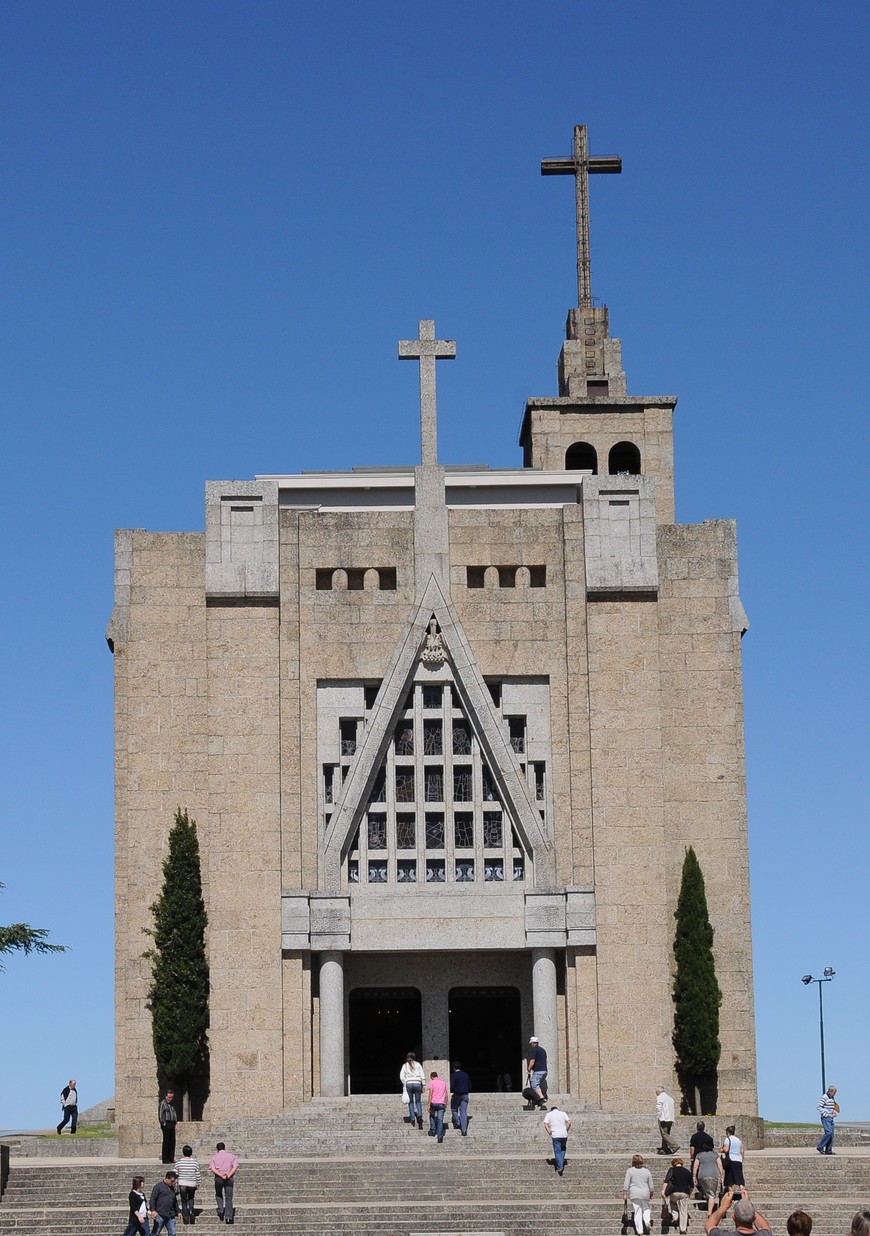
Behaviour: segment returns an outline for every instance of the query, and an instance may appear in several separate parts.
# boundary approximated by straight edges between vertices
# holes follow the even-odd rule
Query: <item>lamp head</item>
[[[808,985],[813,981],[812,975],[804,975],[801,980],[803,984]]]
[[[823,972],[824,976],[828,978],[835,976],[836,972],[832,967],[826,967]]]

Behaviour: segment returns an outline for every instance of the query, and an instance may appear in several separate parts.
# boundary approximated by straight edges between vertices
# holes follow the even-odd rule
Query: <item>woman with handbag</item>
[[[693,1187],[692,1173],[684,1166],[684,1160],[678,1156],[673,1158],[662,1188],[662,1197],[668,1209],[669,1222],[678,1224],[679,1233],[684,1236],[688,1226],[688,1206]]]

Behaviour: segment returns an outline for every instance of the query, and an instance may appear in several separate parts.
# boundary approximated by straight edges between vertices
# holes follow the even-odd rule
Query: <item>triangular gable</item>
[[[479,742],[483,756],[498,787],[502,805],[534,863],[537,887],[549,885],[554,875],[552,846],[514,751],[507,740],[459,617],[433,575],[429,580],[395,650],[377,695],[370,722],[339,794],[324,838],[320,887],[336,889],[340,886],[341,864],[368,805],[374,782],[382,765],[429,634],[429,626],[433,615],[440,629],[441,644],[450,663],[463,708]]]

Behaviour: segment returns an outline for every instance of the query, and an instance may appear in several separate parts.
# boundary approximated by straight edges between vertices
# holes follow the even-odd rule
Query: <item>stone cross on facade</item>
[[[456,355],[456,343],[451,340],[436,340],[434,320],[420,320],[417,340],[398,341],[398,359],[418,359],[420,363],[420,390],[422,461],[424,467],[437,465],[437,427],[435,366],[437,359],[454,359]]]
[[[572,157],[543,159],[541,165],[541,175],[572,174],[575,178],[577,241],[578,305],[580,309],[592,307],[589,225],[588,174],[619,174],[622,169],[621,158],[615,155],[589,158],[586,125],[579,125],[574,127],[574,149]]]

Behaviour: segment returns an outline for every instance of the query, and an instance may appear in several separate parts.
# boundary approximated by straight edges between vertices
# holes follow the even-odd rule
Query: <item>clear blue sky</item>
[[[207,0],[5,0],[2,16],[2,320],[0,370],[3,414],[2,823],[0,922],[30,921],[73,949],[66,956],[9,960],[0,982],[0,1127],[53,1124],[60,1085],[75,1074],[85,1106],[113,1093],[112,662],[103,637],[112,602],[112,529],[201,530],[204,480],[418,459],[416,372],[396,360],[396,339],[415,336],[418,318],[435,317],[439,336],[457,339],[458,361],[438,372],[441,460],[519,466],[516,436],[525,398],[555,393],[555,363],[575,291],[571,181],[540,178],[540,158],[569,153],[573,124],[586,122],[593,154],[621,153],[624,174],[592,181],[593,292],[609,304],[633,394],[675,393],[678,519],[737,517],[743,602],[752,620],[744,651],[761,1112],[773,1119],[813,1119],[819,1091],[817,995],[799,980],[831,964],[839,973],[826,990],[828,1077],[841,1087],[843,1118],[870,1119],[870,1081],[864,1036],[870,1015],[867,947],[866,431],[868,303],[867,3],[837,3],[443,0],[436,4]],[[141,871],[141,897],[152,899],[160,872]]]

